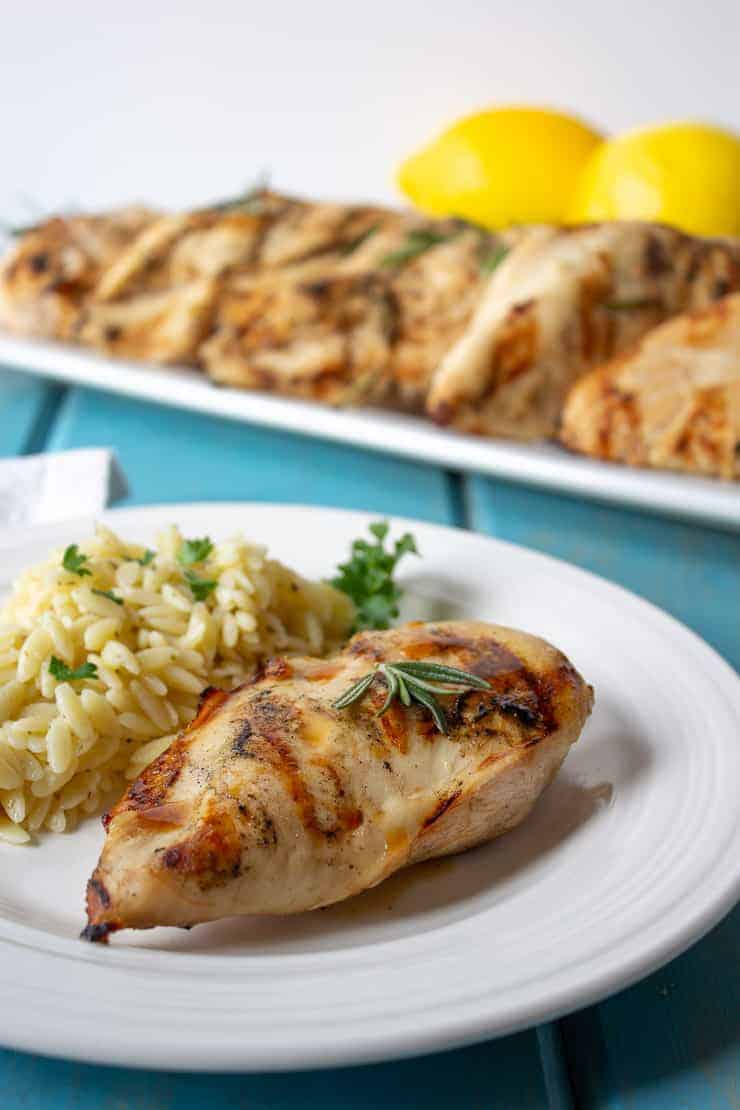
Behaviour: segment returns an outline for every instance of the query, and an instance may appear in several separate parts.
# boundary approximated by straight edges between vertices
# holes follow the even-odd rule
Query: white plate
[[[286,919],[235,919],[186,932],[166,929],[116,936],[107,949],[79,942],[84,887],[103,838],[98,821],[32,848],[0,847],[0,1038],[11,1047],[102,1062],[167,1068],[260,1070],[369,1061],[448,1047],[515,1030],[587,1004],[632,982],[687,947],[731,908],[740,888],[740,821],[738,810],[740,703],[738,678],[712,650],[673,619],[615,586],[550,558],[481,536],[419,523],[396,522],[415,531],[423,557],[406,565],[407,616],[475,615],[541,634],[560,645],[596,689],[596,711],[560,774],[521,828],[482,849],[398,875],[375,890],[334,908]],[[187,533],[223,537],[240,528],[309,575],[326,576],[371,518],[363,514],[287,506],[215,504],[122,510],[104,516],[125,535],[149,542],[164,523],[177,520]],[[81,538],[59,526],[58,543]],[[38,556],[38,540],[29,536],[29,555]]]
[[[344,410],[242,390],[216,387],[197,371],[178,368],[165,369],[108,359],[72,346],[19,339],[0,335],[0,365],[187,409],[342,442],[369,449],[383,451],[453,469],[484,474],[603,501],[625,505],[738,530],[740,526],[740,484],[620,466],[579,457],[552,443],[525,444],[460,435],[437,427],[417,416],[377,410]]]

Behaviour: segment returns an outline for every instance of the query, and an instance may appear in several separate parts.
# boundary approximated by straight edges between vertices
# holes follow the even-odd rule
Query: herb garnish
[[[385,521],[372,523],[368,529],[375,538],[375,543],[359,538],[352,543],[351,559],[337,567],[341,573],[331,580],[332,585],[349,596],[355,604],[357,614],[353,631],[368,629],[387,629],[392,619],[398,616],[398,602],[402,593],[393,579],[394,570],[401,557],[407,553],[419,554],[412,534],[407,533],[394,543],[393,551],[386,551],[384,543],[389,531],[389,523]]]
[[[200,539],[183,540],[179,548],[177,555],[178,562],[183,566],[191,566],[197,563],[201,563],[206,559],[213,549],[213,544],[209,537],[204,537]]]
[[[123,600],[115,595],[112,590],[107,591],[93,588],[92,593],[106,598],[112,601],[119,606],[123,606]]]
[[[440,732],[447,733],[447,721],[444,710],[435,695],[457,693],[459,688],[470,688],[488,691],[491,687],[487,681],[470,672],[440,664],[418,661],[401,661],[393,663],[379,663],[375,669],[355,683],[333,703],[335,709],[343,709],[362,698],[368,690],[378,674],[382,677],[387,687],[387,695],[384,703],[377,715],[382,716],[397,697],[407,708],[414,700],[428,710]]]
[[[216,580],[202,578],[191,570],[186,570],[184,574],[195,600],[200,601],[205,601],[218,584]]]
[[[661,301],[657,298],[642,298],[628,299],[620,301],[604,302],[603,307],[611,311],[630,311],[651,308],[658,308],[662,307]]]
[[[264,199],[263,195],[269,186],[269,174],[262,172],[255,183],[236,196],[207,205],[205,211],[219,212],[240,211],[257,215],[261,212]]]
[[[152,563],[155,557],[155,552],[152,550],[147,548],[143,556],[139,558],[132,560],[144,567]]]
[[[17,225],[0,224],[0,230],[10,237],[15,238],[19,238],[34,231],[38,230],[41,225],[40,223],[32,223],[34,224]]]
[[[369,228],[352,239],[340,245],[339,250],[340,255],[344,256],[348,256],[356,250],[380,230],[380,225],[374,225]]]
[[[49,671],[54,677],[60,681],[72,681],[98,677],[97,667],[94,663],[86,662],[76,669],[69,668],[63,661],[52,655],[49,665]]]
[[[406,238],[406,243],[396,251],[387,254],[379,261],[378,266],[385,268],[395,268],[400,267],[413,260],[430,249],[457,237],[463,229],[457,228],[448,234],[428,229],[415,229],[408,232]]]
[[[84,565],[88,560],[88,556],[80,553],[77,543],[68,546],[65,550],[62,561],[62,565],[64,569],[81,577],[90,576],[92,572]]]
[[[480,256],[479,265],[481,272],[488,274],[492,274],[509,254],[510,248],[504,245],[500,245],[486,254]]]

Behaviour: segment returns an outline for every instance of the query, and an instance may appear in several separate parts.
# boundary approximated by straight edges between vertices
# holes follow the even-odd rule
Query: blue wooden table
[[[738,536],[437,469],[366,452],[82,390],[71,389],[0,371],[0,454],[11,455],[84,446],[110,446],[116,449],[130,484],[129,504],[216,499],[303,502],[363,509],[464,526],[551,553],[613,579],[662,606],[696,630],[736,666],[740,665],[740,540]],[[604,1107],[613,1110],[721,1110],[740,1107],[740,909],[685,955],[631,989],[557,1023],[475,1047],[411,1061],[327,1072],[253,1076],[203,1076],[139,1072],[66,1063],[0,1050],[0,1110],[157,1110],[231,1106],[265,1110],[426,1107],[459,1110]],[[0,1031],[5,1017],[0,997]],[[49,1021],[65,1019],[50,1011]]]

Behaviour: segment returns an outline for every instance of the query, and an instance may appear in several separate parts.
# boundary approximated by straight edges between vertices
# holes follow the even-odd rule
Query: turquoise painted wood
[[[284,1075],[214,1076],[142,1072],[71,1064],[0,1051],[0,1076],[3,1110],[223,1110],[380,1110],[407,1110],[418,1107],[427,1110],[541,1110],[548,1105],[538,1060],[532,1053],[532,1034],[522,1034],[490,1046],[486,1044],[416,1060],[322,1072],[305,1072]]]
[[[261,499],[354,507],[467,526],[554,554],[623,583],[681,617],[737,664],[740,660],[738,637],[738,537],[488,481],[447,474],[441,470],[342,447],[81,390],[64,391],[25,378],[0,376],[0,455],[87,445],[109,445],[116,448],[131,485],[130,504],[205,499]],[[438,1107],[572,1110],[572,1106],[632,1110],[677,1107],[687,1110],[724,1110],[738,1106],[738,962],[740,913],[734,914],[700,944],[659,973],[601,1005],[539,1030],[424,1060],[288,1076],[180,1076],[91,1067],[0,1051],[0,1106],[5,1110],[92,1110],[220,1106],[297,1110],[304,1107]]]
[[[579,1107],[603,1107],[612,1110],[662,1110],[668,1106],[691,1110],[718,1110],[740,1106],[740,907],[704,940],[656,974],[610,1000],[564,1021],[561,1028],[570,1078]],[[544,551],[611,578],[668,610],[699,633],[734,665],[740,668],[740,536],[613,508],[600,507],[567,498],[476,478],[470,481],[465,502],[470,527]]]
[[[128,500],[131,504],[204,499],[254,499],[325,504],[421,518],[444,523],[457,523],[459,497],[456,483],[442,471],[383,456],[100,394],[76,389],[67,392],[47,441],[49,451],[96,444],[114,447],[132,488]],[[292,1076],[198,1077],[160,1076],[42,1061],[14,1053],[0,1054],[0,1080],[7,1078],[31,1099],[17,1107],[47,1106],[42,1100],[55,1074],[69,1102],[58,1100],[53,1109],[104,1107],[235,1106],[296,1108],[319,1105],[328,1110],[350,1107],[442,1107],[538,1108],[550,1105],[556,1110],[570,1110],[570,1099],[557,1093],[556,1067],[543,1068],[537,1034],[533,1031],[424,1061]]]
[[[451,479],[441,471],[378,454],[317,441],[95,392],[75,389],[67,393],[48,443],[49,450],[94,445],[115,446],[131,487],[129,504],[208,500],[267,500],[360,508],[416,517],[437,522],[450,522],[452,509]]]
[[[539,491],[473,477],[469,482],[465,502],[468,525],[476,530],[546,552],[611,579],[660,606],[695,630],[736,666],[740,666],[740,535]]]
[[[47,433],[63,393],[62,388],[39,379],[0,368],[0,457],[34,453],[43,448]]]

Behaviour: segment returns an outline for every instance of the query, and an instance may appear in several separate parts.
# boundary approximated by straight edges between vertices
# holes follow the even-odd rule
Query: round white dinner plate
[[[241,918],[184,931],[171,929],[116,935],[107,948],[81,942],[84,887],[103,840],[101,824],[93,818],[71,835],[48,836],[31,848],[0,845],[0,1040],[8,1046],[56,1055],[132,1066],[224,1070],[283,1069],[376,1060],[450,1047],[509,1032],[593,1002],[646,974],[696,940],[731,908],[740,891],[740,815],[736,799],[740,772],[740,684],[734,672],[694,634],[646,602],[592,575],[534,552],[463,531],[396,520],[393,528],[414,530],[422,558],[404,560],[405,617],[480,617],[542,635],[562,648],[596,690],[595,712],[555,781],[520,828],[487,846],[398,874],[374,890],[330,909],[287,918]],[[186,534],[223,538],[240,529],[307,576],[328,577],[373,517],[359,513],[283,505],[215,503],[120,510],[104,514],[104,520],[128,538],[150,542],[161,525],[177,521]],[[44,546],[81,540],[80,532],[61,525],[44,529]],[[37,535],[27,534],[14,546],[30,560],[43,555]]]

